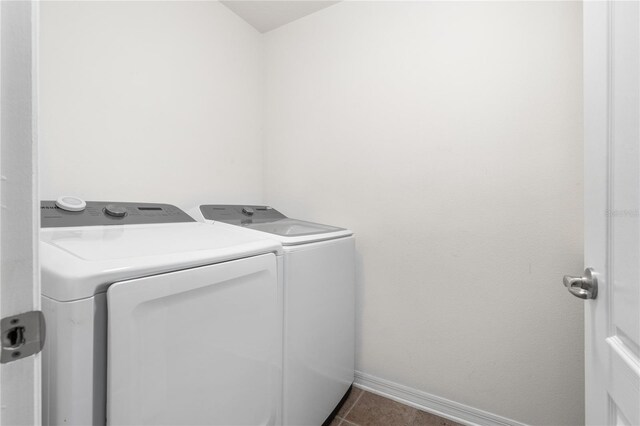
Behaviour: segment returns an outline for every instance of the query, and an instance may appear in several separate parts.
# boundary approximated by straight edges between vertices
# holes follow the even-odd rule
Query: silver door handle
[[[563,279],[563,283],[570,293],[579,298],[584,299],[594,299],[597,297],[598,283],[597,275],[592,268],[586,268],[583,276],[579,277],[565,275]]]

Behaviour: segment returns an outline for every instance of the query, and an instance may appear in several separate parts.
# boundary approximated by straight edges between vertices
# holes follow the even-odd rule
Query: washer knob
[[[105,213],[110,216],[117,217],[122,217],[126,216],[127,212],[126,208],[119,206],[111,204],[110,204],[106,206],[105,207]]]
[[[252,216],[254,213],[254,209],[250,207],[243,207],[242,212],[247,215],[250,216]]]
[[[56,206],[61,209],[66,211],[77,212],[83,211],[86,207],[86,202],[78,197],[72,196],[60,196],[56,201]]]

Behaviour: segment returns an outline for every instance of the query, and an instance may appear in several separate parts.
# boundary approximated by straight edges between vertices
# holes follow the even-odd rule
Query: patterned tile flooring
[[[375,394],[353,387],[350,395],[335,417],[330,426],[461,426],[460,424],[438,416],[397,402]]]

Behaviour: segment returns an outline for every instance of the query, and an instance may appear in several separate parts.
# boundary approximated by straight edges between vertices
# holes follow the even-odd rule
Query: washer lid
[[[334,232],[338,231],[342,231],[345,229],[336,227],[298,220],[296,219],[286,218],[269,222],[247,223],[241,225],[249,228],[282,236],[290,237],[297,236],[304,236]]]
[[[278,243],[256,234],[248,235],[231,227],[210,225],[194,222],[176,224],[104,226],[41,229],[40,255],[42,272],[42,294],[57,300],[66,301],[84,298],[106,290],[109,284],[125,279],[130,279],[243,258],[266,253],[280,253],[281,248]]]
[[[277,238],[284,245],[295,245],[346,237],[353,235],[352,231],[342,228],[289,218],[271,207],[251,205],[201,205],[193,214],[196,218],[210,222],[222,222],[270,234]]]

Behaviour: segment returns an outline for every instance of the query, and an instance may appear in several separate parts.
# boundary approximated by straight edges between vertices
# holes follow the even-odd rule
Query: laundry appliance
[[[197,222],[176,206],[165,204],[141,203],[85,202],[71,197],[63,197],[57,201],[42,201],[41,208],[40,258],[42,269],[42,307],[47,323],[48,336],[43,352],[43,424],[48,425],[275,425],[281,423],[282,292],[277,263],[281,260],[280,244],[256,234],[242,234],[230,227],[212,226]]]
[[[247,235],[268,236],[282,244],[284,253],[283,272],[284,282],[283,415],[283,423],[290,426],[311,425],[317,426],[328,420],[350,389],[354,379],[354,315],[355,295],[354,236],[351,230],[289,218],[270,206],[248,205],[201,205],[189,212],[196,218],[218,226],[225,223],[230,227],[243,229]]]

